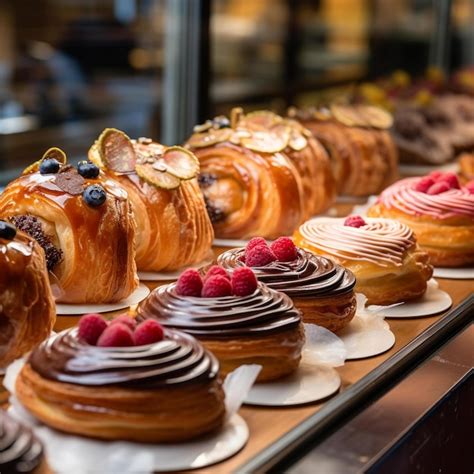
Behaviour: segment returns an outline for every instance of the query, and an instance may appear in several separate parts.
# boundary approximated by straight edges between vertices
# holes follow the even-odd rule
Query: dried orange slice
[[[33,173],[38,171],[40,166],[41,162],[46,159],[55,159],[63,165],[67,163],[67,158],[65,153],[60,149],[56,147],[52,147],[47,150],[43,155],[41,159],[33,163],[23,170],[22,175],[29,174]]]
[[[359,126],[363,127],[368,125],[367,123],[355,107],[347,105],[339,105],[333,104],[331,107],[331,112],[334,118],[343,124],[350,127]]]
[[[260,110],[249,113],[243,118],[241,122],[245,123],[248,127],[257,127],[262,130],[266,129],[267,130],[273,127],[277,124],[283,119],[273,112],[264,110]]]
[[[296,131],[293,131],[288,142],[289,147],[295,151],[301,151],[307,146],[308,142],[306,138],[300,133]]]
[[[218,143],[224,142],[229,140],[233,132],[233,130],[229,128],[225,128],[221,129],[212,129],[207,133],[196,133],[191,136],[187,143],[190,146],[196,148],[203,148],[211,146]]]
[[[180,179],[165,171],[160,171],[155,168],[155,164],[145,163],[137,163],[135,168],[137,175],[143,179],[148,183],[154,186],[164,189],[170,190],[178,188],[180,185]]]
[[[177,178],[184,180],[188,180],[197,176],[199,172],[199,162],[195,155],[190,151],[178,146],[174,146],[166,149],[162,158],[166,167],[168,172]]]
[[[123,132],[119,130],[110,128],[104,130],[98,139],[98,147],[101,160],[106,167],[116,172],[123,173],[135,171],[136,155],[131,139]]]
[[[274,153],[282,151],[286,148],[288,141],[284,138],[288,138],[279,134],[263,132],[259,131],[255,131],[250,138],[240,138],[241,145],[249,149],[257,152],[268,153]]]
[[[361,116],[362,116],[366,123],[372,127],[382,129],[386,129],[390,128],[393,124],[393,118],[391,114],[380,108],[375,106],[365,105],[361,105],[357,107],[357,110]]]

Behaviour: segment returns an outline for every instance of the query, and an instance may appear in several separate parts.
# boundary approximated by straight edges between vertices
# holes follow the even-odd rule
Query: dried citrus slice
[[[40,165],[43,160],[48,159],[55,159],[63,165],[67,163],[67,158],[65,153],[60,149],[56,147],[52,147],[47,150],[43,155],[41,159],[33,163],[23,170],[22,175],[33,173],[39,170]]]
[[[274,153],[282,151],[286,148],[288,142],[287,138],[279,134],[255,131],[250,138],[240,138],[241,145],[249,149],[257,152],[268,153]]]
[[[371,127],[382,129],[386,129],[390,128],[393,124],[393,118],[391,114],[380,108],[375,106],[364,105],[360,105],[357,109],[358,112]]]
[[[137,175],[143,179],[150,184],[157,187],[170,190],[178,188],[180,185],[180,179],[165,171],[165,172],[155,169],[154,164],[146,163],[137,163],[135,168]]]
[[[196,148],[203,148],[211,146],[218,143],[224,142],[229,140],[233,132],[233,130],[229,128],[225,128],[221,129],[212,129],[207,133],[196,133],[191,136],[187,143],[190,146]]]
[[[288,142],[289,147],[295,151],[299,151],[304,149],[307,146],[308,142],[306,138],[299,132],[295,131],[293,131]]]
[[[199,162],[195,155],[190,151],[178,146],[174,146],[166,149],[162,158],[169,174],[183,180],[188,180],[196,177],[199,172]]]
[[[273,127],[277,124],[282,121],[282,118],[273,112],[269,111],[262,110],[258,111],[255,111],[247,114],[241,121],[250,127],[257,127],[261,129],[269,129]]]
[[[104,130],[98,139],[98,147],[101,159],[106,167],[116,172],[123,173],[134,171],[136,160],[136,154],[131,139],[123,132],[119,130],[110,128]]]
[[[331,112],[334,118],[343,124],[350,127],[357,126],[366,126],[368,125],[364,119],[355,107],[347,105],[339,105],[333,104],[331,107]]]

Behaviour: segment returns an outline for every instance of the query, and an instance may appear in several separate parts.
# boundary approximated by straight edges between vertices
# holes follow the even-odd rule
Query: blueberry
[[[11,240],[15,238],[17,231],[15,227],[15,226],[4,221],[0,220],[0,238]]]
[[[44,175],[45,174],[53,174],[58,172],[60,168],[60,162],[53,158],[49,158],[43,160],[40,165],[39,168],[40,173]]]
[[[224,128],[228,128],[231,126],[230,122],[228,118],[224,116],[218,116],[213,119],[213,125],[214,127],[219,129]]]
[[[95,184],[89,186],[85,189],[83,194],[83,198],[86,203],[87,204],[92,207],[97,207],[101,205],[105,202],[106,198],[106,193],[103,187],[99,185]]]
[[[98,167],[94,164],[88,161],[83,161],[78,164],[78,172],[82,177],[87,178],[97,178],[99,174],[100,171]]]

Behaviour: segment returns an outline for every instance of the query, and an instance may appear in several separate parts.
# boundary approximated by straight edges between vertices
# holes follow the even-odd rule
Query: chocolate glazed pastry
[[[320,325],[334,332],[343,328],[352,320],[356,311],[356,301],[354,293],[355,278],[352,272],[326,258],[314,255],[302,249],[298,249],[296,260],[286,262],[282,261],[274,261],[264,266],[252,268],[258,279],[274,290],[280,291],[291,297],[295,305],[302,313],[304,322]],[[245,248],[237,248],[225,252],[218,257],[218,264],[229,271],[244,265]]]
[[[274,291],[261,283],[253,294],[243,297],[234,296],[214,298],[185,297],[178,295],[173,284],[160,287],[153,291],[146,300],[139,305],[138,310],[139,319],[155,318],[166,327],[171,327],[182,330],[198,338],[220,361],[223,372],[227,374],[242,364],[261,364],[262,368],[257,381],[266,381],[280,378],[294,371],[298,367],[304,342],[304,332],[299,311],[295,309],[289,297],[282,293]]]
[[[77,329],[69,329],[50,338],[33,351],[17,380],[16,390],[20,402],[36,417],[48,425],[63,431],[91,437],[114,440],[127,440],[145,442],[173,442],[187,440],[218,428],[222,425],[225,414],[224,396],[219,375],[219,365],[215,357],[191,336],[177,331],[166,330],[164,340],[153,344],[140,346],[103,348],[89,345],[79,340]]]
[[[15,420],[7,415],[4,411],[0,411],[0,472],[7,474],[32,473],[44,472],[45,465],[42,445],[39,441],[33,434],[31,430],[25,427]]]

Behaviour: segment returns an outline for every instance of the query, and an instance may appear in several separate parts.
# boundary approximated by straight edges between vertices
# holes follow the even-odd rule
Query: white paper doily
[[[474,268],[449,268],[435,267],[434,269],[433,276],[440,278],[453,279],[459,279],[463,280],[474,279]]]
[[[212,263],[214,259],[213,255],[200,262],[193,265],[186,266],[174,271],[166,272],[157,272],[139,271],[138,274],[140,281],[162,281],[177,280],[182,272],[189,268],[194,268],[199,269],[208,265]]]

